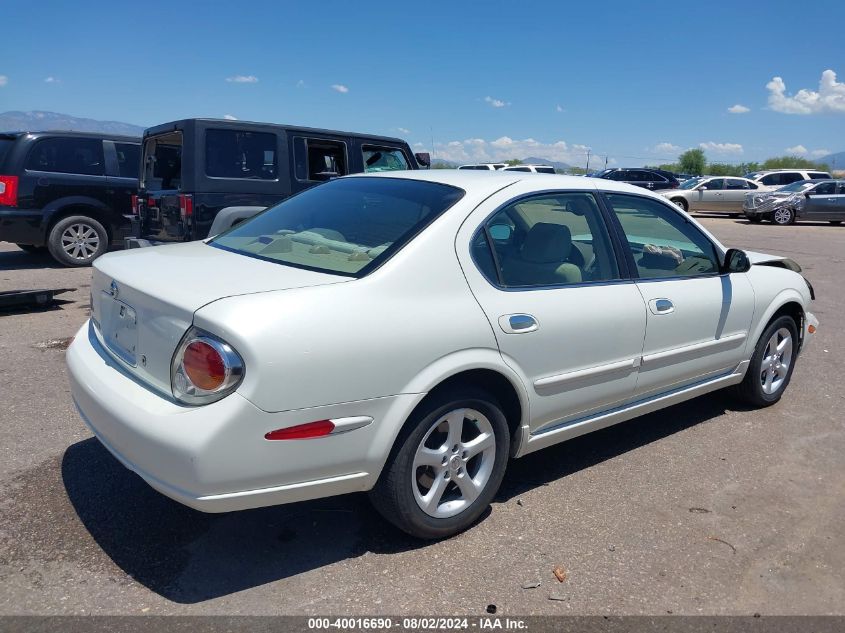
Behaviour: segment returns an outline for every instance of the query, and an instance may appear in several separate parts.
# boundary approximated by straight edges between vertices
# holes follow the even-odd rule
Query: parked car
[[[802,180],[819,179],[830,179],[831,175],[827,172],[818,170],[792,169],[778,169],[774,170],[764,170],[747,173],[745,177],[773,190]]]
[[[594,174],[594,177],[628,183],[652,190],[675,189],[679,188],[679,183],[672,173],[666,171],[647,168],[609,168]]]
[[[792,260],[728,248],[665,198],[622,183],[537,174],[434,170],[343,177],[308,190],[210,240],[108,254],[94,263],[91,319],[78,331],[67,353],[72,396],[84,420],[108,450],[163,494],[201,511],[224,512],[366,490],[382,516],[417,538],[441,538],[469,527],[484,512],[499,488],[508,460],[723,387],[733,387],[744,401],[759,408],[776,403],[785,392],[799,355],[819,323],[809,310],[813,292]]]
[[[460,170],[474,170],[493,171],[503,169],[508,165],[505,163],[480,163],[478,164],[469,164],[461,165],[457,168]]]
[[[207,119],[186,119],[157,126],[144,131],[141,179],[131,246],[198,240],[220,232],[286,198],[326,180],[353,173],[417,169],[430,163],[428,153],[414,154],[406,142],[401,139],[328,130],[264,123]]]
[[[693,212],[724,213],[735,215],[740,215],[743,210],[743,205],[746,195],[750,191],[758,190],[760,186],[755,182],[745,178],[733,177],[700,177],[688,180],[675,189],[660,191],[660,194],[679,206],[685,211]]]
[[[87,266],[112,245],[120,245],[130,230],[131,196],[137,191],[140,147],[138,138],[103,134],[57,131],[0,133],[0,241],[12,242],[28,252],[48,250],[54,259],[65,266]]]
[[[556,172],[554,167],[549,165],[533,164],[524,164],[518,165],[504,167],[501,171],[508,171],[528,173],[534,173],[555,174]]]
[[[750,221],[756,223],[765,219],[781,225],[793,224],[796,220],[827,221],[839,225],[845,218],[845,180],[831,180],[804,180],[796,182],[772,192],[762,192],[758,194],[747,194],[743,206],[743,212]]]

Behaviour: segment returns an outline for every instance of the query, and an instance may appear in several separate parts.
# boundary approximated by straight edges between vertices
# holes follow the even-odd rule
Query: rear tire
[[[752,406],[760,408],[770,406],[778,402],[789,384],[797,357],[799,340],[795,321],[790,316],[781,316],[772,322],[765,330],[758,341],[748,369],[742,382],[734,388],[739,399]]]
[[[459,388],[434,396],[413,413],[399,435],[378,481],[369,494],[372,504],[385,519],[412,536],[422,539],[438,539],[452,536],[470,527],[487,509],[500,486],[508,461],[510,438],[508,425],[500,406],[487,392],[474,388]]]
[[[681,208],[684,212],[688,212],[689,206],[686,200],[682,198],[677,198],[669,200]]]
[[[838,226],[843,222],[840,220],[829,220],[830,224]]]
[[[59,220],[52,228],[47,239],[47,248],[54,259],[65,266],[71,267],[88,266],[98,257],[106,252],[108,245],[108,235],[104,227],[98,221],[86,216],[75,215]]]
[[[772,220],[775,224],[782,225],[792,225],[795,221],[795,212],[791,208],[785,207],[774,211],[772,215]]]
[[[46,251],[46,247],[42,246],[33,245],[27,244],[16,244],[20,249],[28,253],[35,254],[42,253]]]

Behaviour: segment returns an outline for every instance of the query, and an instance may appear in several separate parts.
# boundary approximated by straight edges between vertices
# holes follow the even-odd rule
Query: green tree
[[[523,164],[522,160],[516,159],[511,159],[504,162],[509,166],[514,166]]]
[[[681,172],[693,175],[700,175],[705,172],[706,162],[706,158],[702,149],[691,149],[686,151],[679,156],[679,167]]]
[[[782,169],[786,168],[811,169],[818,169],[829,170],[828,165],[824,164],[820,164],[810,160],[796,156],[781,156],[767,159],[762,166],[763,169]]]

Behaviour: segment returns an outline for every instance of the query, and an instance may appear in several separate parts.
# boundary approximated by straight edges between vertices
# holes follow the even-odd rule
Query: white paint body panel
[[[94,264],[94,317],[104,310],[109,296],[101,294],[114,279],[127,303],[137,311],[138,353],[146,356],[146,365],[131,366],[115,357],[86,323],[67,352],[72,395],[84,419],[109,450],[161,492],[202,511],[226,511],[370,489],[377,480],[401,427],[426,394],[448,377],[473,368],[497,371],[512,385],[523,413],[513,424],[518,455],[741,380],[757,339],[774,312],[786,302],[797,302],[806,313],[810,294],[800,275],[781,268],[754,266],[745,274],[651,283],[628,281],[506,292],[489,284],[472,262],[468,246],[473,232],[499,204],[531,191],[600,189],[661,198],[642,189],[611,181],[538,174],[440,170],[357,177],[423,179],[455,185],[467,191],[465,197],[377,270],[361,279],[304,271],[227,252],[203,243],[132,250],[103,257]],[[191,324],[226,340],[244,358],[245,376],[236,393],[200,408],[181,405],[170,396],[169,373],[173,351]],[[267,432],[317,420],[372,418],[372,422],[344,432],[312,440],[270,442],[263,438]],[[500,326],[500,316],[531,313],[539,323],[536,330],[513,335]],[[654,297],[672,297],[674,313],[655,317],[646,305]]]

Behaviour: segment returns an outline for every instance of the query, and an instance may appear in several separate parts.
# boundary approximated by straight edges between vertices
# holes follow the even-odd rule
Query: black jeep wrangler
[[[0,133],[0,240],[15,243],[23,249],[32,252],[47,249],[58,262],[67,266],[87,266],[112,245],[122,245],[125,237],[130,234],[132,211],[131,198],[138,186],[140,143],[138,138],[90,133],[51,131]]]
[[[127,239],[127,246],[134,247],[165,242],[197,240],[216,234],[296,193],[327,180],[347,174],[391,170],[407,170],[430,166],[428,154],[414,154],[402,139],[265,123],[208,119],[186,119],[156,126],[144,131],[140,187],[135,207],[136,219],[133,223],[133,238]]]

